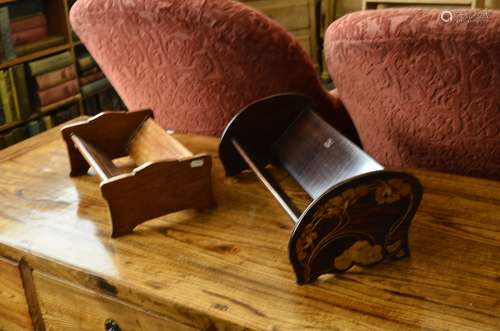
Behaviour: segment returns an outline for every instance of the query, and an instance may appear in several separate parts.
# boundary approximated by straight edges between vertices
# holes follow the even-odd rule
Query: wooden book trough
[[[146,110],[128,113],[122,112],[106,112],[82,122],[65,126],[62,130],[62,135],[67,145],[71,167],[71,176],[86,175],[91,165],[101,178],[100,188],[109,208],[112,227],[112,237],[116,237],[132,232],[136,226],[148,220],[169,213],[189,208],[205,208],[214,205],[211,184],[211,157],[206,154],[193,155],[189,150],[168,134],[154,122],[152,111]],[[136,167],[117,167],[112,159],[129,156]]]
[[[386,257],[401,258],[409,255],[408,234],[411,221],[421,201],[422,187],[417,178],[405,173],[386,170],[358,147],[343,136],[315,113],[306,97],[294,94],[274,96],[254,103],[242,110],[227,127],[220,142],[219,153],[227,176],[234,176],[249,167],[270,191],[295,224],[289,242],[289,257],[299,284],[310,283],[323,274],[344,272],[354,265],[370,265],[380,262]],[[313,202],[301,213],[265,167],[270,164],[283,167],[308,194]]]

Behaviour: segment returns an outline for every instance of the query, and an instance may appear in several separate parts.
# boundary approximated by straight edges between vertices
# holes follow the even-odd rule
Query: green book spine
[[[53,115],[53,121],[55,125],[58,125],[64,123],[67,119],[67,117],[66,110],[61,110],[54,114]]]
[[[4,135],[4,138],[6,147],[14,144],[26,138],[27,137],[26,133],[26,129],[23,125],[23,127],[16,128],[11,130],[11,131]]]
[[[22,64],[16,66],[12,68],[12,74],[16,92],[17,92],[17,101],[19,109],[20,119],[25,119],[29,118],[31,114],[31,110],[30,99],[24,66]]]
[[[45,49],[57,46],[58,45],[63,44],[65,40],[64,36],[48,36],[50,37],[31,43],[21,45],[15,48],[15,52],[17,56],[21,56],[39,51]]]
[[[31,137],[35,135],[40,133],[42,130],[42,124],[43,122],[36,120],[35,121],[31,121],[26,125],[27,127],[27,132],[29,137]]]
[[[82,56],[77,59],[79,70],[83,72],[97,66],[96,62],[95,61],[89,54],[85,54],[87,55]]]
[[[68,66],[72,63],[71,56],[69,52],[65,52],[60,54],[35,61],[29,63],[28,65],[32,76],[36,76],[42,74],[62,68]]]
[[[1,103],[0,101],[0,125],[6,124],[5,123],[5,118],[2,104]]]
[[[8,60],[15,58],[16,56],[13,45],[11,35],[11,31],[9,15],[8,7],[0,7],[0,36],[2,47],[2,53],[3,59]]]
[[[53,123],[52,119],[50,115],[47,115],[43,117],[42,120],[44,124],[45,128],[45,130],[47,130],[53,127]]]
[[[8,71],[2,70],[4,71],[0,71],[0,96],[2,103],[2,107],[4,111],[5,123],[10,123],[16,121],[15,112],[15,106],[14,106],[11,92],[10,87]]]
[[[92,96],[83,99],[84,107],[84,111],[86,115],[94,116],[95,115],[99,113],[99,110],[97,102],[97,98]]]
[[[28,137],[26,128],[27,127],[23,126],[21,127],[20,127],[13,129],[15,142],[16,143],[25,139]]]
[[[78,107],[79,106],[75,104],[74,106],[73,104],[73,106],[69,108],[70,114],[70,118],[68,119],[72,119],[77,117],[80,116],[80,112]]]
[[[8,72],[8,83],[10,90],[12,98],[12,103],[14,107],[15,115],[15,119],[16,121],[21,119],[21,115],[20,110],[17,93],[16,86],[14,80],[12,67],[7,70]]]
[[[16,143],[15,138],[15,133],[12,129],[11,131],[3,135],[4,139],[5,147],[11,146],[12,145]]]
[[[102,91],[111,86],[107,78],[103,78],[86,85],[85,85],[81,87],[81,92],[84,97],[90,96]]]
[[[17,0],[7,5],[12,18],[14,18],[32,15],[34,13],[42,12],[44,8],[44,0]]]

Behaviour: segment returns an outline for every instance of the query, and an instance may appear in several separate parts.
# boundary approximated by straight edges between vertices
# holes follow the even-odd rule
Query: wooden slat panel
[[[105,321],[109,319],[116,321],[123,331],[132,330],[136,331],[185,330],[196,330],[192,327],[150,313],[115,299],[78,287],[69,284],[35,271],[33,276],[39,299],[43,318],[47,330],[86,331],[104,330]]]
[[[254,8],[280,23],[284,27],[288,30],[295,30],[309,28],[311,24],[309,14],[308,0],[276,0],[272,1],[264,0],[258,1],[245,1],[245,4]]]
[[[318,198],[329,188],[349,178],[369,172],[383,169],[384,168],[364,153],[360,149],[330,126],[317,115],[309,111],[304,111],[303,113],[276,143],[274,150],[285,168],[314,200]]]
[[[111,159],[110,159],[103,153],[97,148],[88,143],[84,140],[76,135],[72,135],[71,137],[76,146],[79,150],[82,155],[93,168],[94,168],[101,178],[103,180],[116,176],[120,174],[125,173],[114,165]]]
[[[139,130],[128,145],[128,153],[138,166],[148,162],[164,160],[175,160],[189,157],[193,155],[190,151],[168,134],[157,124],[151,119],[149,119],[144,122]]]
[[[6,259],[0,258],[0,330],[5,331],[23,331],[32,329],[32,323],[24,290],[20,271],[18,263],[12,262]]]
[[[309,56],[313,55],[312,54],[311,45],[312,45],[309,30],[300,30],[298,31],[294,31],[293,34],[300,44],[304,49]]]

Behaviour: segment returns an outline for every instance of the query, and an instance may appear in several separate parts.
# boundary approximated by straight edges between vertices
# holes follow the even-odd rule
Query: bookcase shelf
[[[113,89],[114,88],[110,85],[108,86],[107,86],[101,90],[98,91],[91,94],[90,94],[83,96],[82,94],[82,99],[90,98],[95,96],[100,93],[107,90]]]
[[[22,56],[15,58],[9,61],[3,62],[0,65],[0,70],[1,70],[20,64],[32,61],[38,58],[43,58],[41,57],[49,56],[56,53],[71,49],[72,45],[69,43],[45,49],[32,53]]]
[[[37,109],[40,113],[46,113],[52,111],[52,110],[60,108],[70,104],[81,100],[82,98],[81,94],[77,94],[77,95],[61,100],[57,102],[41,108]]]
[[[44,116],[49,115],[57,110],[61,107],[67,106],[80,101],[82,96],[79,94],[67,99],[62,100],[57,103],[53,104],[41,109],[34,113],[28,118],[19,121],[13,122],[6,124],[0,125],[0,133],[5,132],[18,127],[25,125],[31,121],[36,120]]]
[[[13,95],[13,101],[4,108],[4,102],[0,103],[0,108],[9,109],[9,123],[0,124],[0,149],[40,132],[49,127],[50,122],[69,120],[77,111],[81,114],[94,114],[105,109],[123,109],[123,104],[111,86],[102,88],[103,83],[97,84],[98,90],[84,98],[81,92],[82,88],[104,78],[103,74],[94,76],[95,80],[84,79],[98,72],[100,68],[96,68],[97,72],[89,72],[89,68],[81,69],[81,59],[86,56],[87,52],[81,41],[74,34],[69,23],[69,10],[74,1],[68,0],[0,0],[1,8],[9,7],[7,17],[12,25],[17,20],[25,20],[33,16],[45,15],[46,31],[47,37],[22,44],[18,43],[14,48],[17,52],[17,57],[10,60],[0,60],[0,70],[4,80],[0,82],[4,89],[0,95]],[[61,53],[69,53],[68,67],[73,63],[77,76],[62,82],[72,84],[65,87],[71,86],[77,94],[55,102],[41,100],[39,87],[34,75],[31,71],[30,63],[54,56],[68,56]],[[21,106],[21,97],[17,94],[18,90],[14,79],[21,79],[26,87],[22,91],[23,95],[29,94],[29,106],[25,101]],[[47,91],[57,86],[53,85],[42,90],[44,97],[50,96],[55,91]],[[12,32],[3,28],[0,34]],[[37,103],[48,104],[42,107],[36,105]],[[20,74],[21,64],[25,74]],[[19,26],[23,26],[24,22],[17,25],[19,34]],[[7,120],[4,112],[2,121]],[[43,118],[49,114],[50,119]],[[63,116],[69,113],[68,119]],[[91,91],[90,86],[85,92]],[[16,113],[12,114],[14,106]],[[47,48],[41,50],[42,45]],[[38,123],[29,123],[33,121],[38,121]],[[74,78],[77,82],[71,82]]]

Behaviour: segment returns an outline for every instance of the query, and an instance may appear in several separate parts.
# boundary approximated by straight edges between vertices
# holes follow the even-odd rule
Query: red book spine
[[[64,83],[51,88],[44,91],[37,91],[40,106],[45,106],[70,97],[78,94],[79,90],[78,82],[77,78],[72,80]]]
[[[94,73],[80,78],[80,85],[86,85],[99,79],[105,76],[104,75],[101,71]]]
[[[16,46],[17,46],[37,41],[44,38],[48,37],[48,31],[46,26],[40,26],[42,27],[38,27],[27,30],[14,33],[12,33],[12,41],[15,47]]]
[[[45,15],[41,13],[39,14],[34,15],[11,20],[11,33],[16,33],[22,31],[29,30],[34,28],[43,26],[47,26],[46,19]]]
[[[75,78],[76,76],[76,70],[74,65],[69,65],[71,66],[66,67],[44,74],[35,77],[35,80],[38,90],[41,91],[48,89]]]

